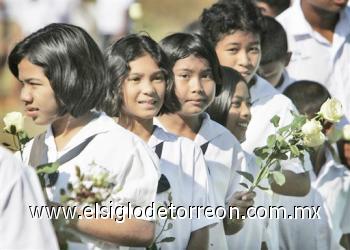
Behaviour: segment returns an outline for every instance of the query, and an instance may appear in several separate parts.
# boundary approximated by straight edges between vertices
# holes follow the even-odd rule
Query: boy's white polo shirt
[[[170,184],[170,189],[164,192],[157,194],[157,204],[169,203],[168,196],[171,191],[172,203],[175,207],[184,207],[188,214],[184,218],[180,218],[173,220],[168,220],[167,223],[171,223],[173,227],[169,230],[163,232],[159,238],[159,241],[167,237],[174,237],[176,241],[170,242],[166,242],[158,244],[158,248],[165,249],[186,249],[192,232],[218,222],[218,220],[214,217],[210,219],[205,218],[204,212],[204,207],[209,206],[215,207],[213,188],[209,180],[207,167],[201,150],[194,142],[189,139],[171,134],[157,126],[147,144],[155,151],[157,145],[163,142],[162,152],[160,160],[160,172],[165,175]],[[156,236],[160,233],[165,221],[163,218],[157,222],[156,231]],[[190,206],[203,207],[203,209],[199,210],[193,209],[191,213]],[[183,209],[178,211],[182,214]],[[192,212],[192,218],[189,217]]]
[[[82,173],[88,170],[91,163],[94,163],[111,171],[111,174],[116,174],[117,178],[116,182],[120,185],[121,188],[112,204],[116,205],[135,206],[145,207],[150,205],[155,201],[157,185],[159,177],[158,167],[159,161],[153,151],[140,139],[132,133],[116,124],[114,120],[102,113],[97,117],[82,128],[69,142],[62,151],[57,152],[56,146],[50,126],[45,135],[45,143],[48,147],[48,162],[54,162],[61,156],[68,151],[78,145],[91,136],[97,134],[94,138],[77,157],[65,163],[59,167],[59,176],[55,185],[51,188],[47,188],[48,198],[53,201],[60,202],[60,188],[66,188],[68,180],[70,183],[76,179],[75,166],[79,166]],[[85,244],[78,244],[74,243],[70,244],[69,249],[97,249],[94,247],[101,247],[105,249],[116,248],[113,244],[93,240],[88,237],[84,237]],[[28,163],[33,140],[29,142],[24,150],[24,162]]]
[[[293,214],[294,205],[305,206],[320,206],[319,214],[321,218],[311,220],[307,219],[289,220],[280,220],[280,249],[342,249],[339,244],[342,234],[350,234],[350,171],[342,165],[335,162],[329,151],[326,151],[326,162],[322,167],[317,177],[313,171],[310,171],[311,181],[311,189],[309,194],[304,197],[280,197],[285,201],[284,203],[287,210],[287,214]]]
[[[195,138],[194,142],[201,147],[205,143],[209,142],[207,149],[204,155],[210,178],[214,188],[216,206],[226,207],[230,201],[233,194],[236,190],[239,182],[240,177],[236,172],[236,170],[241,170],[243,164],[246,164],[244,153],[237,139],[233,136],[231,132],[221,125],[211,119],[207,113],[203,113],[203,118],[201,127]],[[209,245],[209,249],[228,249],[223,224],[221,220],[218,224],[210,228]]]
[[[58,246],[55,234],[50,220],[44,213],[42,218],[33,218],[30,212],[29,205],[33,208],[46,205],[38,179],[34,170],[22,164],[8,151],[0,146],[0,232],[1,236],[0,245],[0,249],[34,249],[43,250],[50,249],[57,250]]]
[[[344,107],[346,115],[349,121],[350,115],[350,104],[348,100],[350,96],[350,88],[349,90],[350,78],[350,7],[348,6],[341,12],[339,21],[336,26],[332,44],[310,26],[304,15],[300,5],[300,0],[296,0],[292,6],[276,18],[282,25],[287,32],[289,50],[293,53],[287,69],[291,77],[297,80],[310,80],[318,82],[326,86],[332,95],[341,101]]]

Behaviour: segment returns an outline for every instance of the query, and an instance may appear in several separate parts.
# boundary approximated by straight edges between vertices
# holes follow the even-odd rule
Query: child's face
[[[123,84],[123,98],[122,111],[127,115],[143,119],[151,119],[157,115],[163,104],[165,94],[166,84],[164,74],[157,64],[149,54],[147,54],[129,62],[130,71]]]
[[[250,107],[251,105],[249,91],[247,85],[242,81],[237,84],[232,100],[231,107],[228,114],[226,126],[236,137],[242,143],[245,139],[245,135],[249,122],[251,118]]]
[[[245,79],[248,83],[252,79],[256,72],[258,68],[260,61],[261,57],[260,40],[259,36],[252,33],[238,30],[232,34],[224,36],[216,45],[216,51],[221,65],[225,66],[230,67],[239,72]]]
[[[47,125],[53,122],[58,119],[58,104],[57,104],[54,92],[47,77],[45,75],[42,67],[32,64],[28,59],[24,58],[18,65],[18,69],[19,73],[18,78],[22,84],[22,87],[20,97],[25,106],[25,111],[27,116],[32,118],[36,125]]]
[[[206,59],[197,57],[193,55],[189,55],[191,56],[177,60],[174,66],[173,70],[175,77],[175,92],[178,99],[181,105],[181,109],[179,113],[185,116],[194,116],[199,114],[203,112],[210,104],[213,100],[215,95],[215,83],[213,79],[212,69]]]
[[[280,60],[272,62],[265,64],[260,64],[258,72],[259,75],[265,79],[275,87],[280,81],[285,67],[285,63],[283,60]]]

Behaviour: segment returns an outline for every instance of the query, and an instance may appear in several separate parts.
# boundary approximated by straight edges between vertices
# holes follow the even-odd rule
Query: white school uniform
[[[342,235],[350,233],[350,171],[346,169],[343,165],[336,163],[329,152],[327,150],[326,157],[326,162],[322,167],[318,176],[312,171],[310,171],[311,181],[311,189],[309,194],[304,197],[280,197],[285,201],[287,214],[293,214],[293,210],[295,205],[304,206],[320,206],[320,219],[314,219],[280,220],[280,249],[308,249],[312,250],[327,249],[342,249],[339,243]]]
[[[157,126],[147,144],[154,150],[158,144],[163,143],[162,153],[160,157],[160,172],[165,175],[170,184],[170,190],[157,194],[157,204],[169,203],[168,197],[170,191],[172,198],[172,204],[177,207],[183,206],[190,213],[190,206],[214,206],[214,197],[213,188],[209,181],[207,168],[205,162],[201,149],[197,145],[187,138],[181,137],[165,132],[165,131]],[[191,219],[189,214],[184,218],[167,221],[173,225],[171,229],[163,232],[159,238],[159,241],[167,237],[174,237],[176,241],[157,244],[158,248],[165,250],[170,249],[186,249],[192,232],[218,222],[216,218],[208,219],[204,217],[203,209],[199,215],[194,209]],[[156,232],[156,236],[159,234],[166,220],[162,219],[157,222]],[[165,229],[169,226],[165,224]]]
[[[266,145],[266,141],[268,136],[275,133],[276,129],[270,121],[274,115],[278,115],[280,118],[279,126],[289,125],[292,121],[293,117],[290,111],[296,112],[296,108],[288,98],[276,90],[272,85],[262,78],[256,75],[256,83],[250,88],[251,102],[252,102],[251,113],[252,117],[247,129],[246,136],[246,140],[242,143],[242,147],[247,153],[252,154],[255,148]],[[265,241],[267,242],[269,249],[278,249],[278,238],[274,235],[278,235],[278,225],[277,220],[272,219],[267,221],[268,225],[267,226]],[[312,168],[308,157],[306,157],[304,167],[299,160],[295,159],[281,162],[282,168],[285,170],[289,170],[298,173],[302,173],[308,171]],[[274,194],[268,198],[267,205],[277,205],[279,195]]]
[[[208,169],[210,178],[214,188],[216,206],[227,207],[233,195],[237,188],[238,182],[240,178],[236,171],[242,169],[242,165],[246,163],[244,153],[237,139],[233,136],[231,132],[221,125],[211,119],[207,113],[203,113],[203,119],[201,127],[194,140],[197,145],[201,146],[209,142],[207,149],[204,155]],[[209,229],[209,249],[228,249],[222,220],[217,224]]]
[[[0,147],[0,233],[1,237],[0,244],[0,249],[36,249],[40,250],[53,249],[58,249],[58,246],[55,234],[49,218],[45,215],[41,218],[32,218],[30,211],[29,206],[46,206],[40,185],[34,170],[22,164],[8,151]]]
[[[112,174],[116,174],[117,178],[116,182],[120,185],[120,191],[116,194],[117,198],[112,203],[116,205],[123,205],[127,206],[130,201],[131,207],[138,206],[142,208],[151,205],[155,200],[157,185],[159,176],[158,169],[158,160],[155,154],[151,150],[143,141],[133,134],[115,123],[113,119],[103,113],[83,127],[69,142],[62,151],[58,152],[56,146],[52,132],[51,127],[48,128],[45,135],[45,143],[48,147],[48,162],[54,162],[61,156],[68,151],[81,143],[86,139],[95,134],[96,135],[80,154],[73,159],[63,164],[59,168],[59,176],[55,185],[51,188],[47,188],[48,198],[59,203],[61,188],[66,188],[68,181],[72,182],[76,179],[75,166],[80,166],[82,174],[87,170],[92,163],[110,170]],[[118,246],[114,244],[94,240],[88,237],[82,237],[84,244],[74,243],[69,243],[69,249],[98,249],[98,247],[105,249],[114,249]],[[24,162],[28,162],[33,141],[29,142],[24,151]]]
[[[350,6],[341,11],[339,20],[335,28],[335,32],[333,38],[333,42],[331,43],[319,33],[313,29],[305,17],[300,4],[300,0],[296,0],[294,4],[280,15],[277,18],[287,32],[289,50],[292,52],[291,60],[287,68],[287,70],[291,77],[297,80],[312,80],[320,83],[327,87],[332,96],[340,100],[343,104],[346,116],[349,121],[350,115],[350,102],[348,101],[350,96],[350,88],[349,90],[350,79]]]
[[[264,238],[264,234],[266,225],[266,219],[255,218],[253,219],[247,218],[245,220],[243,228],[235,234],[231,235],[226,235],[228,247],[230,249],[245,249],[249,250],[260,249],[262,242]],[[268,194],[260,189],[257,188],[253,191],[256,192],[256,196],[254,200],[254,207],[258,207],[262,206],[266,207],[269,199]],[[255,156],[246,153],[245,156],[248,164],[242,166],[247,168],[242,170],[250,173],[256,176],[259,170],[259,168],[255,162]],[[249,186],[252,185],[242,176],[240,182],[245,183]],[[262,182],[261,186],[265,187],[269,187],[267,180]],[[241,191],[246,191],[246,189],[240,186],[238,189]]]

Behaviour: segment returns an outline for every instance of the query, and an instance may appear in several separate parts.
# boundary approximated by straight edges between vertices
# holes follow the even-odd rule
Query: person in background
[[[308,195],[304,197],[281,197],[284,202],[288,214],[293,213],[295,206],[319,207],[319,218],[302,218],[300,213],[296,214],[297,218],[292,220],[280,220],[280,249],[328,249],[332,250],[345,248],[350,249],[350,172],[347,168],[336,161],[335,151],[327,140],[324,144],[314,149],[310,154],[313,168],[310,172],[312,187]],[[322,104],[331,96],[325,87],[318,83],[310,81],[298,81],[287,87],[284,92],[293,102],[300,113],[305,115],[310,119],[314,117],[320,109]],[[328,122],[323,122],[323,131],[327,134],[333,125]]]
[[[347,6],[348,0],[331,0],[327,1],[321,0],[295,0],[293,5],[276,18],[284,28],[287,34],[289,50],[293,53],[289,64],[287,70],[291,78],[298,80],[309,80],[318,82],[325,86],[333,97],[337,98],[343,105],[346,120],[350,121],[350,88],[348,87],[350,82],[350,72],[349,68],[350,62],[350,31],[349,27],[350,19],[350,7]]]
[[[287,86],[293,82],[293,81],[289,76],[285,68],[289,63],[291,56],[291,52],[288,51],[288,47],[287,36],[284,29],[280,23],[273,18],[267,16],[264,17],[265,27],[261,40],[261,48],[262,52],[260,65],[258,70],[258,74],[272,84],[276,89],[282,93]]]

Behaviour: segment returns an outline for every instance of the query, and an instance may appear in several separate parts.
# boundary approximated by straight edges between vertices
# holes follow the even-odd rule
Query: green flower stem
[[[20,152],[22,163],[23,161],[23,145],[21,143],[20,138],[18,133],[16,133],[16,137],[18,141],[18,147]]]

